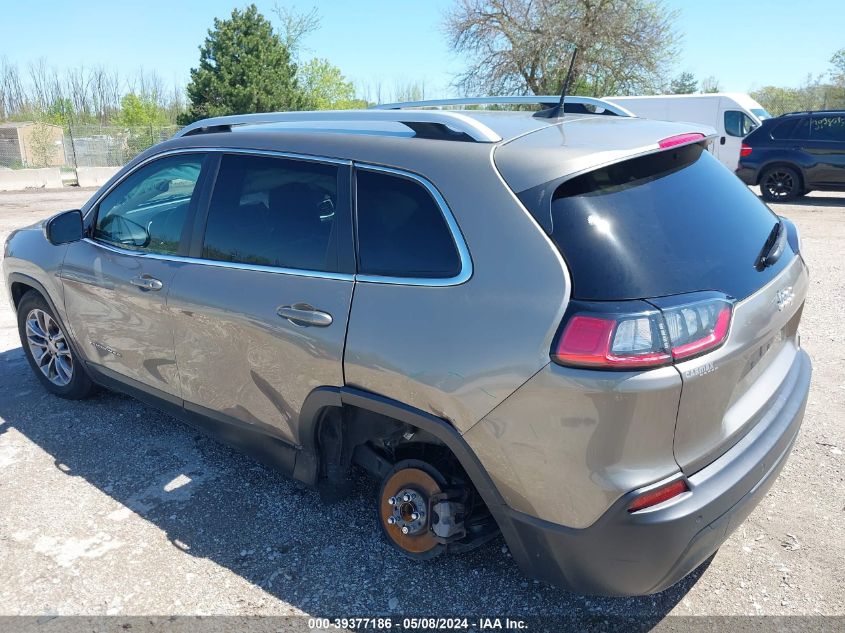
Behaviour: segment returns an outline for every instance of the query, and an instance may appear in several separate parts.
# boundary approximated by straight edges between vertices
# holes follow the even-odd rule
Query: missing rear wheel
[[[388,542],[407,556],[421,560],[433,558],[445,551],[445,545],[438,541],[431,528],[432,515],[430,501],[433,496],[442,494],[446,486],[446,481],[442,474],[429,464],[419,460],[401,460],[384,477],[378,499],[379,507],[379,522]]]

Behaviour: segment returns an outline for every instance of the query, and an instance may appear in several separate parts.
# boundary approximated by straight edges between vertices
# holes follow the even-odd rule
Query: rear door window
[[[220,261],[317,271],[336,271],[338,266],[336,216],[338,167],[328,164],[255,155],[227,154],[222,157],[208,212],[202,254],[203,258]]]
[[[812,140],[829,141],[845,142],[845,117],[825,115],[826,116],[816,116],[812,118]]]
[[[405,278],[449,278],[458,275],[461,269],[460,257],[448,225],[438,204],[423,185],[410,178],[383,172],[359,169],[356,173],[359,272],[364,274]]]
[[[611,300],[648,298],[705,290],[720,291],[739,299],[747,296],[775,277],[792,258],[786,255],[761,272],[754,265],[778,218],[738,179],[698,144],[618,163],[565,181],[555,191],[551,205],[552,237],[571,270],[574,299]],[[519,197],[527,202],[533,199],[529,190]]]
[[[791,138],[797,140],[808,140],[810,137],[810,121],[809,117],[802,117],[797,122],[792,132]]]

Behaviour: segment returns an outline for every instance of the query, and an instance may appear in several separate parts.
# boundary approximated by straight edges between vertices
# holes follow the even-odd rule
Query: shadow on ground
[[[767,201],[758,195],[762,201],[776,209],[783,205],[789,205],[811,207],[845,207],[845,198],[832,196],[816,195],[796,198],[782,202],[773,202]],[[823,208],[809,210],[812,212],[824,212]]]
[[[528,579],[518,570],[499,539],[469,554],[446,556],[424,563],[411,563],[398,555],[378,536],[374,505],[375,487],[362,476],[351,498],[332,505],[322,504],[317,494],[161,413],[127,397],[103,391],[82,402],[67,402],[47,394],[31,374],[20,348],[0,353],[0,417],[0,435],[13,427],[53,457],[57,467],[69,476],[78,476],[166,532],[172,544],[191,556],[206,558],[225,567],[279,599],[318,616],[394,614],[548,616],[599,618],[616,617],[637,618],[637,628],[654,625],[682,599],[703,573],[702,568],[671,589],[657,595],[632,599],[608,599],[578,596]],[[183,475],[191,481],[169,494],[164,486]],[[156,570],[149,568],[137,572],[155,578]]]

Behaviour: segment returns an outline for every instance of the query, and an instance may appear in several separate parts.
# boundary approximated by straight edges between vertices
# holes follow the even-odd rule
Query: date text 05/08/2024
[[[496,630],[507,631],[527,630],[528,624],[524,620],[496,617],[471,619],[467,618],[419,617],[392,618],[388,617],[350,617],[348,618],[309,618],[308,625],[310,629],[325,630],[337,629],[372,630],[467,630],[472,629],[480,631]]]

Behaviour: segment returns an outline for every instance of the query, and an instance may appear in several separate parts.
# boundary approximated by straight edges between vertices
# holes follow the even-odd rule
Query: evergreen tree
[[[691,94],[696,92],[698,87],[698,83],[692,72],[683,72],[671,81],[669,87],[669,94]]]
[[[185,124],[206,117],[236,114],[301,109],[304,100],[296,79],[296,66],[291,62],[290,52],[270,23],[253,4],[242,11],[234,9],[229,20],[216,19],[200,49],[200,63],[198,68],[191,69],[191,80],[186,90],[191,103],[189,111],[180,117],[179,124]]]

